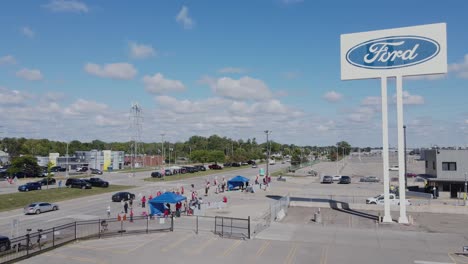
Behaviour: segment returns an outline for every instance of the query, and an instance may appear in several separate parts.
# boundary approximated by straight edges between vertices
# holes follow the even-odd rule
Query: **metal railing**
[[[215,228],[214,233],[219,235],[222,237],[238,238],[245,239],[250,239],[250,215],[247,219],[241,218],[225,217],[219,216],[215,216]]]
[[[279,220],[287,215],[291,199],[289,194],[273,202],[270,205],[263,215],[258,220],[253,230],[253,234],[254,236],[270,226],[272,222]]]
[[[124,221],[120,221],[116,218],[108,219],[101,219],[85,221],[78,221],[44,230],[39,229],[35,232],[24,235],[10,240],[10,247],[0,253],[0,263],[10,263],[36,255],[43,252],[60,246],[72,241],[83,239],[97,238],[129,234],[146,233],[166,231],[173,231],[174,225],[173,217],[166,218],[162,217],[138,216]]]

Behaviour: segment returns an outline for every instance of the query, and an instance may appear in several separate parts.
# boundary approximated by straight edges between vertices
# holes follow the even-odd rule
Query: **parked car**
[[[188,166],[186,166],[184,167],[187,173],[193,173],[198,172],[198,169],[194,167]]]
[[[350,184],[351,182],[351,177],[349,176],[341,176],[340,181],[339,179],[339,184]]]
[[[223,166],[226,167],[231,167],[232,165],[232,163],[224,163]]]
[[[389,170],[392,171],[398,171],[399,170],[399,166],[398,165],[394,165],[390,167]]]
[[[42,184],[38,182],[29,182],[23,185],[20,185],[18,188],[19,191],[23,191],[27,192],[31,190],[41,190],[42,186]]]
[[[102,171],[98,169],[93,169],[93,168],[89,171],[91,171],[91,174],[96,174],[101,175],[104,173]]]
[[[241,165],[239,163],[235,162],[233,163],[231,163],[231,167],[240,167]]]
[[[173,174],[172,170],[168,169],[164,169],[166,170],[164,172],[166,176],[168,176],[173,175]]]
[[[36,202],[38,203],[34,203],[30,204],[24,208],[24,213],[27,214],[39,214],[43,212],[54,211],[55,211],[59,209],[58,205],[45,202]]]
[[[362,177],[360,180],[360,182],[379,182],[380,180],[374,176],[368,176],[366,177]]]
[[[252,164],[252,168],[257,168],[257,164],[253,163],[255,164]]]
[[[209,165],[209,169],[216,170],[221,170],[222,168],[220,165],[216,164],[211,164],[213,165]]]
[[[406,173],[406,176],[409,177],[415,177],[418,175],[415,173]]]
[[[90,189],[92,188],[91,184],[85,181],[86,180],[78,179],[67,179],[65,186],[72,188]]]
[[[197,170],[198,168],[198,171],[206,171],[206,167],[203,165],[196,165],[194,166]]]
[[[342,177],[338,175],[334,175],[333,177],[333,181],[339,181],[341,178]]]
[[[135,199],[135,194],[128,192],[117,192],[119,193],[115,193],[112,197],[112,201],[115,202],[127,201],[131,199]]]
[[[88,171],[88,167],[80,167],[75,170],[78,172],[87,172]]]
[[[156,178],[161,178],[164,176],[158,171],[153,172],[151,173],[151,177]]]
[[[105,188],[109,187],[109,182],[103,180],[99,178],[91,178],[84,180],[93,186],[94,187],[101,187]]]
[[[331,176],[324,176],[322,180],[322,183],[333,183],[333,177]]]
[[[45,185],[54,185],[56,184],[56,180],[53,178],[43,178],[43,179],[36,182],[40,183],[43,187]]]
[[[0,236],[0,252],[2,252],[7,251],[11,249],[11,242],[9,238],[5,236]]]
[[[371,204],[384,205],[384,195],[382,194],[379,195],[374,197],[367,198],[366,200],[366,204]],[[390,193],[389,196],[389,201],[390,205],[400,205],[400,199],[394,194]],[[405,202],[406,205],[411,205],[411,201],[408,199],[406,199]]]

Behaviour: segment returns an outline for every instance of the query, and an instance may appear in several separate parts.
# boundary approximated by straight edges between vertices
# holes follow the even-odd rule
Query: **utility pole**
[[[468,173],[465,173],[465,178],[464,193],[465,191],[464,198],[464,204],[466,207],[467,203],[466,204],[467,196],[467,175]]]
[[[163,164],[165,159],[164,152],[164,138],[165,134],[163,133],[160,134],[162,138],[161,144],[162,148],[160,149],[162,149],[161,156],[162,154],[161,167],[162,165]]]
[[[66,149],[66,178],[70,177],[69,176],[69,159],[68,154],[69,156],[68,152],[69,148],[69,143],[67,140]]]
[[[263,131],[265,132],[267,141],[267,160],[266,171],[266,175],[269,176],[269,166],[270,156],[269,139],[269,134],[271,134],[271,131],[267,130]]]
[[[131,112],[132,124],[131,122],[132,128],[132,139],[133,143],[132,150],[132,156],[133,160],[132,165],[132,175],[134,178],[135,174],[135,162],[138,155],[138,145],[141,140],[142,120],[142,109],[138,103],[133,103],[131,108]]]

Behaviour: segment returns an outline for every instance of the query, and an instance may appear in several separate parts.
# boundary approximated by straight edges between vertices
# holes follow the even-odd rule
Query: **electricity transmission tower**
[[[137,158],[140,151],[139,146],[140,141],[141,143],[141,135],[143,123],[143,115],[141,106],[137,103],[132,103],[132,106],[130,111],[131,125],[131,139],[132,143],[131,152],[131,158],[132,176],[135,176],[135,163]]]

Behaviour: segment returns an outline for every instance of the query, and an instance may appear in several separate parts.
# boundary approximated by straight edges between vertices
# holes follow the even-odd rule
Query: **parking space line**
[[[285,264],[289,264],[294,263],[295,256],[297,251],[298,244],[294,243],[291,247],[289,251],[287,256],[284,261]]]
[[[325,264],[327,263],[328,253],[329,245],[327,245],[323,247],[322,250],[320,262],[320,264]]]
[[[271,241],[265,241],[262,245],[258,250],[256,254],[256,258],[257,257],[263,256],[262,255],[270,245],[271,243]]]
[[[100,251],[116,253],[122,253],[122,251],[118,250],[116,249],[118,248],[113,248],[117,250],[112,250],[112,248],[102,248],[95,247],[89,246],[77,245],[73,245],[75,246],[71,246],[68,248],[77,249],[83,249],[96,251]]]
[[[210,245],[219,239],[217,238],[219,237],[214,237],[206,241],[198,247],[192,250],[191,250],[186,251],[190,254],[194,255],[199,254]]]
[[[161,251],[166,252],[178,246],[190,238],[192,237],[189,235],[185,235],[187,236],[184,236],[180,239],[172,243],[166,247],[162,248]]]
[[[230,247],[225,250],[222,255],[223,257],[227,257],[228,256],[240,245],[242,241],[240,240],[238,240],[233,243],[232,243]]]
[[[56,253],[47,253],[43,255],[49,257],[51,257],[49,256],[62,258],[76,260],[80,262],[90,263],[99,264],[103,264],[108,262],[89,258],[82,257],[78,257],[72,256]]]
[[[123,253],[127,254],[140,248],[161,238],[167,235],[167,233],[164,233],[164,234],[157,236],[157,237],[147,241],[145,241],[139,245],[137,245],[137,246],[126,251]]]

